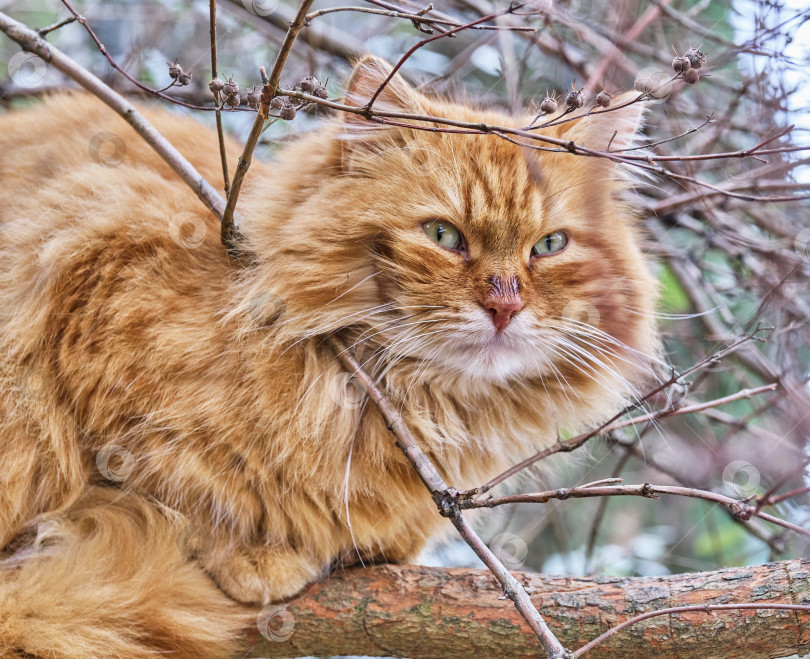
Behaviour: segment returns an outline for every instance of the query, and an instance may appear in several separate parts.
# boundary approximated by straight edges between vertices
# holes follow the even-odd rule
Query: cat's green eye
[[[555,254],[561,252],[568,245],[568,238],[567,234],[561,231],[556,231],[546,235],[532,247],[532,256],[545,256]]]
[[[429,238],[442,247],[452,250],[462,250],[464,246],[464,240],[462,234],[455,226],[448,222],[443,220],[433,220],[422,224],[422,228]]]

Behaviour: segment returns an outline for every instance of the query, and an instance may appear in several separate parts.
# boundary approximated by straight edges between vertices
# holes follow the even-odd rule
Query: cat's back
[[[232,268],[220,243],[218,221],[180,179],[120,117],[94,97],[80,93],[55,95],[32,108],[0,114],[0,328],[7,357],[18,361],[44,349],[67,352],[78,362],[109,350],[109,360],[130,352],[129,359],[143,358],[159,344],[182,354],[215,319]],[[193,119],[145,109],[146,118],[211,182],[221,181],[216,134]],[[234,161],[238,152],[231,144],[229,155]]]
[[[26,109],[10,111],[0,115],[0,222],[4,231],[12,231],[12,235],[37,234],[44,236],[67,225],[78,230],[77,219],[95,229],[125,215],[126,206],[146,219],[153,213],[163,215],[185,206],[207,219],[196,197],[170,168],[125,121],[95,97],[80,93],[63,93],[54,95]],[[162,110],[152,110],[141,108],[148,120],[186,157],[205,179],[215,183],[221,181],[216,136],[207,128],[190,117],[179,117]],[[229,156],[235,158],[238,150],[228,141]]]

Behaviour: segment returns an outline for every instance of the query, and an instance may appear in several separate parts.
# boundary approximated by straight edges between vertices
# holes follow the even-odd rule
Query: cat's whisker
[[[398,324],[405,320],[413,318],[420,314],[417,313],[403,318],[399,318],[376,324],[371,329],[384,325],[390,325],[393,327],[386,327],[361,339],[369,330],[364,331],[352,345],[348,347],[352,349],[363,343],[372,339],[372,338],[392,329],[397,329],[401,327],[407,327],[413,325],[441,322],[444,319],[427,319],[416,321],[410,323]]]
[[[430,335],[441,333],[446,331],[445,328],[433,331],[420,333],[416,332],[411,336],[406,336],[406,341],[410,341],[411,345],[405,350],[400,351],[403,357],[416,355],[416,347],[415,340],[417,339],[421,340]],[[398,347],[403,341],[396,340],[388,349],[389,352],[394,352],[394,349]],[[382,378],[390,369],[390,366],[381,374]]]
[[[585,333],[595,338],[599,337],[608,343],[615,345],[623,351],[635,354],[644,359],[655,363],[667,369],[671,368],[670,364],[653,355],[629,346],[614,336],[588,323],[572,319],[564,319],[560,318],[563,324],[560,326],[551,326],[555,329],[565,332],[572,332],[577,331]]]
[[[352,438],[349,448],[343,485],[345,509],[347,524],[353,546],[361,565],[364,569],[366,566],[364,562],[355,537],[352,525],[349,504],[349,483],[352,459],[353,452],[356,436]]]
[[[433,362],[439,351],[445,347],[443,343],[440,343],[434,348],[424,357],[423,362],[416,370],[410,381],[402,398],[400,405],[400,412],[402,412],[407,397],[413,386],[417,384]],[[431,342],[429,342],[420,349],[423,350],[429,346]],[[422,338],[423,335],[417,338]]]
[[[603,373],[592,364],[588,363],[588,358],[597,361],[592,354],[577,349],[576,344],[566,341],[563,343],[558,343],[557,346],[562,354],[570,357],[569,363],[600,386],[607,390],[611,390],[615,386],[615,382],[611,382],[605,379]],[[624,378],[613,369],[605,366],[605,370],[611,373],[624,382]]]
[[[570,390],[582,403],[581,399],[575,389],[571,387],[568,381],[552,359],[548,358],[546,359],[559,386],[561,391],[566,399],[573,415],[575,412],[575,408],[568,394]],[[556,346],[548,341],[545,346],[545,350],[555,356],[561,357]],[[566,361],[563,356],[563,361]]]
[[[618,369],[613,361],[609,359],[611,366],[606,365],[596,354],[584,350],[574,342],[566,340],[566,347],[578,353],[586,359],[590,359],[603,368],[608,374],[613,376],[628,392],[634,402],[637,403],[642,399],[643,395],[630,380],[625,377]],[[604,385],[606,389],[612,389],[616,383],[609,383]],[[596,368],[590,364],[588,365],[594,372],[598,372]]]
[[[383,273],[379,271],[366,277],[360,282],[332,300],[316,310],[307,314],[303,314],[289,318],[286,318],[280,322],[275,322],[270,325],[264,325],[250,329],[253,331],[284,327],[295,324],[309,317],[316,316],[322,314],[323,308],[335,302],[372,277]],[[387,302],[363,311],[355,312],[356,313],[362,313],[369,310],[382,308],[394,304],[391,302]],[[315,331],[316,334],[320,332]]]
[[[608,355],[614,357],[629,365],[642,370],[646,365],[641,361],[636,361],[628,358],[609,344],[604,346],[605,340],[601,337],[582,331],[552,327],[570,340],[574,340],[582,343],[593,349],[595,353],[603,354],[609,359]],[[611,364],[616,365],[611,358]]]
[[[635,315],[649,318],[667,320],[687,320],[713,314],[719,310],[719,306],[707,310],[703,312],[675,314],[660,312],[651,312],[637,307],[625,306],[624,310]]]

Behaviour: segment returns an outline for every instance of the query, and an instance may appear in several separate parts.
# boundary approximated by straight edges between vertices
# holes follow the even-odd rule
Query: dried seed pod
[[[541,113],[546,114],[551,114],[557,111],[557,103],[555,99],[547,95],[540,105],[539,109]]]
[[[567,93],[565,100],[567,107],[572,109],[581,108],[584,103],[584,97],[581,90],[573,89]]]
[[[642,70],[638,73],[634,82],[634,89],[655,98],[659,98],[669,92],[667,88],[663,83],[665,79],[668,78],[668,74],[662,70],[652,67]]]
[[[690,47],[683,56],[690,61],[691,68],[698,69],[704,66],[707,62],[706,55],[699,50],[699,48],[694,48]]]
[[[313,95],[319,98],[323,99],[327,99],[329,95],[326,87],[320,85],[313,91]]]
[[[173,79],[177,79],[183,75],[183,70],[181,66],[175,62],[176,63],[168,63],[169,69],[169,76]]]
[[[298,88],[303,92],[309,94],[313,93],[320,85],[318,80],[312,76],[306,76],[301,79],[297,85]]]
[[[277,109],[282,108],[285,104],[289,102],[288,97],[284,96],[275,96],[270,102],[270,108]]]
[[[181,86],[187,85],[191,82],[192,76],[192,72],[184,72],[177,77],[177,83]]]
[[[223,88],[225,84],[224,81],[217,77],[214,77],[209,83],[209,88],[212,93],[216,94],[220,92]]]
[[[238,83],[234,81],[232,75],[224,85],[222,91],[223,95],[227,98],[229,98],[235,95],[238,95],[239,89]]]
[[[241,99],[238,93],[236,93],[231,96],[227,97],[226,102],[227,107],[231,108],[235,108],[239,107],[241,103]]]
[[[611,95],[604,90],[603,90],[596,96],[595,100],[598,105],[604,108],[609,107],[612,99]]]
[[[295,118],[296,114],[296,110],[293,104],[287,101],[281,108],[279,114],[280,118],[284,120],[289,121]]]
[[[251,109],[258,110],[261,104],[261,91],[254,86],[247,94],[247,104]]]
[[[698,69],[692,68],[683,73],[683,79],[687,84],[693,85],[697,83],[700,79],[700,75]]]
[[[682,73],[692,68],[691,63],[688,57],[682,56],[678,56],[673,59],[672,64],[673,70],[677,73]]]

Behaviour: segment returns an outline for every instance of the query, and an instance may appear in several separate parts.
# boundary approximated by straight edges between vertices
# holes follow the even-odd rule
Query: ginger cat
[[[472,487],[553,441],[559,430],[585,427],[618,411],[646,376],[657,344],[651,319],[656,290],[640,248],[640,229],[622,196],[631,183],[611,161],[533,150],[487,135],[423,131],[374,123],[346,114],[283,150],[274,164],[254,162],[239,203],[250,263],[231,262],[220,242],[218,222],[130,127],[94,97],[59,95],[32,109],[0,115],[0,342],[3,352],[0,389],[0,654],[51,657],[226,657],[237,651],[239,631],[256,613],[236,602],[263,604],[293,595],[338,562],[365,560],[408,561],[445,522],[373,406],[357,394],[323,338],[338,330],[400,410],[428,454],[455,488]],[[640,127],[639,103],[546,129],[544,133],[602,149],[627,147]],[[374,107],[502,125],[523,126],[528,121],[424,96],[395,76]],[[221,181],[216,136],[193,120],[154,110],[147,116],[211,183]],[[362,106],[391,70],[378,59],[364,58],[349,81],[348,102]],[[111,133],[119,140],[113,159],[92,150]],[[235,163],[240,148],[229,144],[229,160]]]

